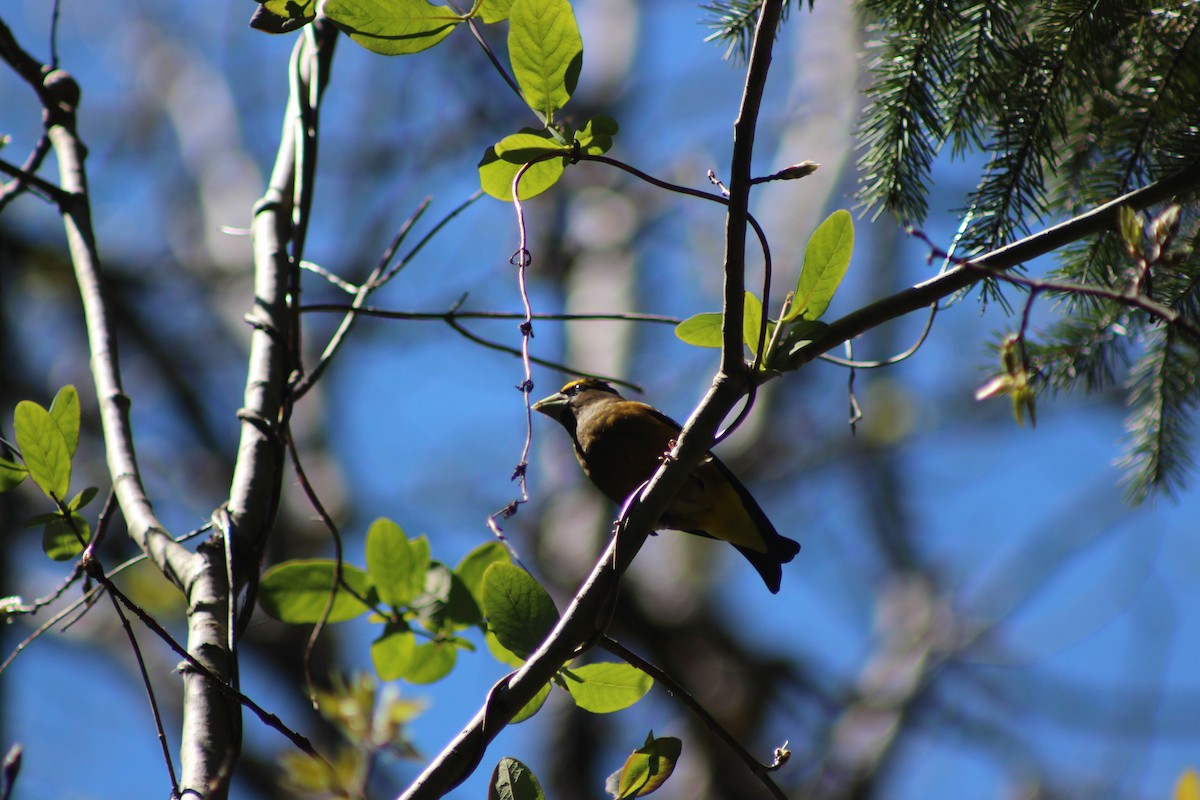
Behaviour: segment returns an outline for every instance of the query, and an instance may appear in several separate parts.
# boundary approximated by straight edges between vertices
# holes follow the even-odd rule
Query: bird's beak
[[[568,397],[560,392],[542,399],[534,403],[531,408],[536,411],[557,420],[561,420],[567,411],[568,403]]]

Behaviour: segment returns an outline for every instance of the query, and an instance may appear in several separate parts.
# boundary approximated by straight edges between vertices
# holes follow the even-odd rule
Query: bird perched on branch
[[[531,408],[560,422],[571,436],[577,459],[594,485],[620,506],[653,475],[681,432],[679,424],[649,405],[622,398],[610,384],[596,379],[587,378],[569,382],[557,393],[534,403]],[[679,491],[659,520],[659,526],[730,542],[751,562],[773,594],[780,590],[783,563],[791,561],[801,548],[796,542],[779,534],[747,489],[718,458],[709,454]]]

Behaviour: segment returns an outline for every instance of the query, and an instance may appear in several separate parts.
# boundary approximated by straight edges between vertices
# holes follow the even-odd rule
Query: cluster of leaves
[[[549,594],[522,568],[512,563],[505,548],[497,542],[484,544],[467,554],[453,570],[431,558],[427,537],[410,538],[391,520],[379,519],[370,526],[366,539],[366,568],[328,560],[298,560],[279,563],[264,572],[259,593],[260,606],[270,615],[290,624],[339,623],[367,615],[383,628],[370,649],[379,678],[421,684],[437,681],[451,673],[459,650],[475,651],[475,645],[462,634],[473,627],[482,633],[488,650],[503,664],[518,669],[554,629],[560,617]],[[377,700],[374,680],[362,676],[349,685],[341,682],[320,698],[320,708],[349,741],[328,763],[314,762],[299,753],[287,757],[284,765],[296,789],[355,796],[353,788],[362,786],[372,758],[382,751],[413,754],[403,728],[420,710],[419,704],[389,695]],[[637,703],[652,687],[652,678],[630,664],[611,662],[577,664],[569,661],[511,721],[518,724],[538,713],[554,685],[566,691],[578,707],[593,713],[613,713]],[[641,796],[657,789],[670,774],[682,748],[677,739],[651,737],[609,780],[609,792],[620,799]],[[494,797],[542,798],[536,776],[517,760],[507,758],[498,765],[491,783]]]
[[[837,210],[820,224],[808,241],[796,288],[785,297],[779,319],[766,319],[764,331],[763,306],[760,298],[748,290],[745,294],[743,341],[753,355],[763,354],[757,362],[761,371],[785,371],[795,366],[795,358],[803,346],[819,338],[827,327],[821,320],[846,273],[853,253],[854,231],[852,216],[845,210]],[[706,312],[691,317],[676,326],[676,335],[687,344],[703,347],[721,348],[723,316],[718,312]]]
[[[633,751],[621,767],[606,779],[605,791],[616,800],[626,800],[647,795],[661,787],[671,775],[682,751],[682,741],[673,737],[655,737],[651,731],[642,746]],[[505,757],[497,765],[492,775],[488,795],[489,800],[544,800],[545,796],[535,775],[526,765],[516,759]]]
[[[22,401],[16,407],[14,417],[15,454],[19,460],[0,458],[0,492],[15,489],[28,477],[56,507],[53,511],[36,515],[26,522],[26,527],[43,527],[42,544],[44,552],[55,561],[67,561],[79,555],[91,540],[91,527],[81,512],[97,494],[96,487],[88,487],[69,498],[73,459],[79,442],[81,415],[78,395],[74,386],[68,385],[59,390],[48,409],[32,401]]]
[[[372,763],[378,755],[387,754],[403,758],[419,758],[407,735],[406,726],[424,710],[424,703],[418,700],[402,699],[391,685],[380,690],[371,676],[359,675],[349,681],[334,675],[332,689],[316,693],[317,708],[341,735],[345,741],[328,761],[320,761],[298,751],[287,751],[280,758],[285,787],[300,794],[326,797],[357,798],[366,796]]]
[[[487,149],[479,164],[480,185],[487,194],[504,201],[513,201],[515,184],[521,200],[537,195],[556,183],[568,163],[582,155],[601,155],[609,150],[619,126],[612,118],[600,115],[575,128],[554,118],[573,95],[582,66],[583,42],[569,0],[477,0],[466,13],[420,0],[260,0],[261,6],[251,25],[272,32],[288,31],[312,21],[318,9],[361,46],[383,55],[413,54],[437,45],[457,28],[477,21],[487,24],[508,22],[507,44],[512,78],[505,75],[540,122],[541,128],[525,128]]]
[[[432,559],[426,536],[410,539],[396,523],[382,518],[371,525],[366,536],[366,569],[330,560],[298,560],[279,563],[264,573],[259,594],[260,605],[269,615],[288,623],[344,622],[365,615],[383,626],[370,651],[379,678],[425,684],[440,680],[453,671],[459,650],[474,651],[476,645],[462,634],[473,628],[483,633],[488,650],[503,664],[519,668],[558,623],[558,613],[548,593],[523,569],[511,563],[505,547],[495,542],[484,544],[467,554],[454,569]],[[567,664],[560,669],[552,682],[568,692],[578,706],[596,714],[622,710],[641,699],[653,683],[644,672],[623,663]],[[550,683],[513,721],[523,721],[538,711],[551,690]]]

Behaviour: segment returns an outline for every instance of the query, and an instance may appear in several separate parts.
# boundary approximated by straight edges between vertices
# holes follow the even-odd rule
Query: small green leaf
[[[2,458],[0,458],[0,492],[11,490],[20,485],[29,473],[27,468],[23,465],[17,462]]]
[[[551,690],[551,685],[548,681],[513,717],[510,721],[513,725],[525,721],[533,716],[541,709],[549,695]]]
[[[630,707],[642,698],[653,685],[653,680],[644,672],[628,664],[604,662],[569,668],[565,667],[559,671],[560,678],[577,705],[584,710],[594,713],[610,713]]]
[[[69,489],[71,466],[69,447],[64,435],[48,411],[32,401],[22,401],[17,405],[14,416],[14,431],[18,446],[31,477],[43,492],[54,501],[65,501]]]
[[[79,441],[81,416],[79,398],[74,385],[66,385],[59,390],[52,402],[49,412],[52,418],[62,432],[68,448],[69,456],[73,457]]]
[[[524,130],[516,134],[511,134],[486,151],[478,166],[481,185],[485,192],[491,196],[507,202],[513,199],[512,191],[514,179],[526,164],[530,164],[520,176],[519,195],[523,201],[541,193],[558,181],[564,169],[564,160],[560,157],[553,157],[531,163],[540,156],[558,152],[570,154],[570,148],[555,140],[546,132]]]
[[[388,623],[379,638],[372,642],[370,650],[373,663],[381,680],[390,681],[402,678],[411,666],[416,647],[415,636],[406,624]]]
[[[762,303],[752,292],[746,291],[744,301],[743,332],[744,343],[748,346],[752,354],[757,355],[758,351],[758,342],[762,321]]]
[[[316,0],[260,0],[261,5],[251,19],[250,27],[269,33],[286,33],[304,26],[313,20],[316,14]]]
[[[478,546],[466,555],[454,570],[477,602],[481,602],[484,572],[491,564],[497,562],[511,563],[511,559],[507,550],[499,541],[492,541]]]
[[[503,646],[492,631],[487,631],[485,634],[485,644],[488,650],[496,660],[505,665],[514,668],[520,668],[525,662],[525,660]]]
[[[483,0],[479,4],[477,13],[479,17],[485,24],[489,24],[505,20],[509,15],[513,0]]]
[[[618,132],[619,126],[615,120],[605,115],[598,115],[587,121],[583,129],[575,132],[574,137],[582,153],[589,155],[602,155],[611,149],[613,136]]]
[[[675,333],[677,337],[686,343],[699,347],[720,348],[722,344],[722,314],[715,312],[707,312],[692,316],[676,326]]]
[[[794,368],[798,365],[798,355],[801,349],[824,336],[829,327],[826,323],[818,321],[798,320],[785,325],[782,340],[771,356],[771,362],[763,365],[765,369],[775,369],[784,370]]]
[[[88,505],[98,492],[97,487],[87,487],[70,500],[67,506],[69,510],[75,512],[79,511]]]
[[[528,105],[547,125],[552,121],[554,112],[564,107],[574,91],[582,65],[583,44],[569,0],[513,0],[509,13],[508,51],[515,78]]]
[[[1127,251],[1133,258],[1141,257],[1142,249],[1143,227],[1144,223],[1141,215],[1128,206],[1123,205],[1118,208],[1118,229]]]
[[[483,616],[478,604],[459,576],[444,565],[435,562],[426,570],[424,591],[411,602],[411,607],[418,612],[418,617],[430,632],[444,634],[451,633],[483,623]]]
[[[497,562],[489,566],[484,575],[483,608],[490,629],[503,646],[521,658],[526,658],[535,651],[558,622],[558,613],[548,593],[526,571],[515,565]]]
[[[546,132],[526,130],[506,136],[494,146],[495,153],[505,161],[521,166],[547,154],[571,155],[572,148],[559,142]]]
[[[81,553],[91,538],[90,526],[84,518],[77,514],[71,514],[71,524],[62,515],[57,515],[46,523],[43,529],[42,544],[43,550],[53,561],[66,561],[74,558]]]
[[[367,49],[383,55],[398,55],[416,53],[434,46],[448,36],[463,19],[449,6],[434,6],[424,0],[326,0],[320,10],[343,30],[356,42]]]
[[[421,644],[416,647],[404,678],[414,684],[429,684],[440,680],[451,672],[456,662],[458,647],[452,642],[435,641]]]
[[[365,546],[367,573],[381,601],[397,609],[405,608],[423,588],[425,579],[424,571],[427,565],[416,563],[417,559],[403,530],[392,520],[381,518],[373,522],[367,533]]]
[[[526,765],[511,757],[504,757],[497,765],[492,775],[488,792],[488,800],[544,800],[544,795],[535,775]]]
[[[854,239],[853,221],[849,212],[843,209],[834,212],[819,226],[808,242],[792,308],[788,315],[787,322],[799,318],[815,320],[824,314],[847,270],[853,253]]]
[[[296,624],[315,623],[321,619],[333,586],[335,561],[321,559],[317,560],[296,560],[279,563],[265,571],[261,580],[258,598],[260,606],[269,615],[284,622]],[[339,585],[327,622],[339,622],[352,619],[372,609]],[[344,583],[353,589],[354,593],[372,603],[378,600],[366,572],[355,566],[343,563],[342,574]]]
[[[651,731],[642,747],[634,751],[626,761],[621,770],[611,775],[606,783],[606,790],[618,800],[644,796],[660,788],[671,775],[680,756],[682,748],[682,741],[673,737],[654,738]]]

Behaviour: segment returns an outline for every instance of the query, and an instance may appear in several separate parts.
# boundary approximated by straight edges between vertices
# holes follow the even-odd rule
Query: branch
[[[726,376],[744,377],[748,371],[743,356],[743,329],[745,278],[745,251],[753,149],[760,106],[772,57],[772,50],[784,0],[768,0],[762,4],[752,46],[744,91],[738,116],[734,126],[733,147],[728,190],[729,210],[727,214],[724,289],[723,335],[721,373]],[[764,307],[769,307],[769,298],[765,295],[762,299]]]
[[[20,47],[7,27],[0,21],[0,57],[31,86],[43,104],[46,134],[59,165],[60,186],[50,195],[58,204],[81,297],[105,445],[113,486],[131,537],[169,579],[182,588],[182,578],[192,554],[172,540],[154,513],[144,488],[136,458],[129,412],[130,402],[122,387],[114,326],[102,288],[102,267],[93,232],[85,166],[86,149],[77,134],[75,112],[80,98],[80,87],[67,72],[39,64]]]
[[[823,336],[796,352],[796,366],[805,363],[886,322],[935,303],[981,280],[988,274],[1006,271],[1083,238],[1116,228],[1119,207],[1124,206],[1139,210],[1200,189],[1200,162],[1189,166],[1172,175],[1117,198],[1088,212],[971,260],[968,265],[959,265],[934,278],[863,307],[831,323]]]

